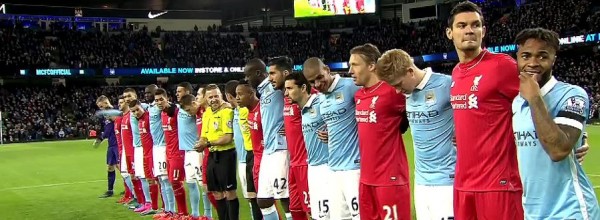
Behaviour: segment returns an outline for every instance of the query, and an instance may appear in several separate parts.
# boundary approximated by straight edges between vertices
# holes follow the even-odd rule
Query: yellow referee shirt
[[[202,119],[202,132],[201,137],[206,138],[210,142],[214,142],[222,137],[226,134],[233,134],[233,110],[227,107],[223,107],[215,112],[209,107],[204,113]],[[217,151],[223,151],[233,149],[235,148],[234,142],[232,141],[226,145],[212,146],[208,149],[212,152]]]
[[[239,107],[239,122],[240,130],[241,130],[244,142],[244,147],[246,151],[250,151],[253,149],[251,139],[250,131],[250,127],[248,121],[249,110],[245,107],[241,107],[240,109]]]

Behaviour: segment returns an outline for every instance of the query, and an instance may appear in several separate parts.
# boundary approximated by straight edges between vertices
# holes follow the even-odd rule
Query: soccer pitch
[[[82,220],[103,219],[140,219],[139,215],[116,203],[118,196],[108,199],[98,199],[97,197],[106,190],[106,174],[105,157],[106,142],[97,149],[92,148],[92,140],[49,142],[4,145],[0,145],[0,219],[59,219],[63,220],[74,219]],[[597,196],[600,191],[600,127],[590,125],[587,129],[590,137],[591,150],[584,162],[584,169],[595,185]],[[240,199],[240,219],[245,220],[251,219],[248,204]],[[414,167],[413,158],[412,141],[410,135],[405,135],[411,171]],[[122,191],[123,187],[122,181],[118,178],[115,189],[116,194]]]

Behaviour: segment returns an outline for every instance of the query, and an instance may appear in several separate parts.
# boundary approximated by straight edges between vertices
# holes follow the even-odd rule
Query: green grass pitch
[[[331,16],[335,13],[328,11],[311,7],[308,1],[309,0],[294,0],[294,17],[297,18],[306,17],[327,16]]]
[[[115,203],[118,198],[104,199],[96,198],[106,189],[105,144],[97,149],[92,148],[92,140],[84,140],[80,141],[70,141],[1,145],[0,147],[0,219],[6,220],[11,219],[59,219],[63,220],[76,219],[80,220],[113,219],[140,219],[140,216]],[[591,150],[584,163],[584,169],[595,185],[600,188],[600,127],[591,126],[587,128],[590,138]],[[405,135],[405,141],[412,171],[414,165],[412,161],[413,156],[411,135]],[[251,219],[248,204],[241,201],[240,219],[247,220]],[[118,177],[115,192],[122,192],[122,182]],[[597,196],[599,191],[598,187],[596,191]]]

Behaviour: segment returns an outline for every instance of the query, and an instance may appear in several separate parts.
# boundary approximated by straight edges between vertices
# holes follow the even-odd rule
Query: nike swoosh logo
[[[167,11],[165,11],[160,13],[154,14],[151,13],[153,12],[149,12],[148,14],[148,18],[153,19],[163,15],[169,12]]]

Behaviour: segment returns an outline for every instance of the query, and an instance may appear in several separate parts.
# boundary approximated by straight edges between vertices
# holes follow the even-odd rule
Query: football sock
[[[161,179],[159,179],[160,188],[161,196],[163,203],[165,213],[166,212],[171,212],[169,204],[169,198],[166,191],[167,189],[166,184],[165,186],[165,181]]]
[[[274,205],[270,207],[265,209],[261,209],[261,210],[263,217],[264,220],[279,220],[279,217],[277,213],[277,209],[276,209],[275,205]]]
[[[140,179],[144,196],[144,199],[145,203],[150,203],[152,201],[151,199],[149,183],[148,183],[147,179]]]
[[[115,180],[116,179],[115,175],[115,171],[108,171],[108,191],[113,191]]]
[[[191,211],[191,216],[195,217],[199,217],[200,216],[199,212],[200,194],[198,184],[195,182],[191,182],[193,183],[187,183],[188,186],[189,196],[192,212]]]
[[[159,188],[157,183],[155,182],[151,184],[149,184],[149,188],[152,204],[152,209],[154,210],[158,210],[158,204]]]
[[[232,220],[239,220],[239,204],[240,206],[239,200],[238,198],[234,198],[236,199],[226,201],[228,202],[227,207],[228,205],[229,219]]]
[[[204,216],[207,217],[212,218],[212,207],[210,202],[208,196],[210,193],[206,192],[202,192],[203,205],[204,209]]]
[[[162,179],[166,196],[167,206],[166,210],[167,209],[170,212],[174,213],[176,212],[175,207],[175,198],[173,188],[171,184],[168,180],[169,179]]]
[[[187,203],[185,189],[181,181],[175,181],[171,183],[173,188],[173,191],[177,205],[178,214],[185,216],[188,216]]]
[[[140,179],[135,179],[137,180],[132,180],[132,184],[134,188],[134,193],[138,203],[141,204],[145,204],[146,201],[145,198],[142,187],[142,184]]]
[[[257,203],[257,199],[255,198],[251,198],[250,201],[250,206],[252,213],[253,220],[262,220],[263,218],[262,212]]]
[[[306,213],[303,211],[291,211],[291,215],[292,219],[301,219],[303,220],[308,219]],[[286,214],[287,216],[287,213]]]
[[[217,202],[217,210],[219,219],[229,219],[228,216],[229,211],[227,206],[228,206],[227,200],[224,198],[220,200],[215,201]]]

